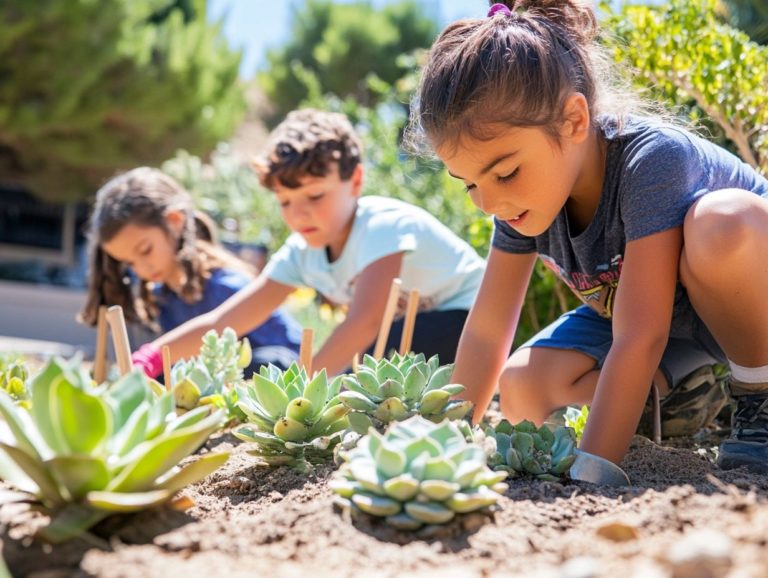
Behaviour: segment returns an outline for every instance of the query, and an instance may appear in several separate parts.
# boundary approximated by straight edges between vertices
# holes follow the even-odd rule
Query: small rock
[[[589,556],[578,556],[568,560],[561,566],[560,573],[560,578],[595,578],[598,574],[599,564],[597,559]]]
[[[671,568],[673,578],[718,578],[726,575],[732,564],[731,552],[732,546],[730,538],[723,533],[712,530],[702,530],[688,533],[670,547],[665,556],[665,560]]]

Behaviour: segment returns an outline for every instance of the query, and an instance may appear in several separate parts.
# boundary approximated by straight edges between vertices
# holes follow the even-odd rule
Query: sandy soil
[[[443,536],[413,536],[368,519],[352,519],[334,510],[327,481],[334,467],[320,468],[307,477],[286,468],[267,469],[255,466],[246,446],[227,434],[220,434],[201,451],[232,449],[230,461],[206,480],[184,491],[196,504],[185,512],[166,508],[106,520],[85,537],[54,547],[34,541],[33,533],[47,518],[23,506],[8,504],[0,508],[3,554],[14,576],[57,578],[67,576],[117,578],[255,576],[263,573],[275,578],[302,576],[364,577],[369,578],[400,576],[480,577],[525,576],[540,578],[624,577],[628,578],[768,577],[768,477],[737,471],[720,471],[711,462],[717,438],[696,442],[690,439],[660,446],[637,436],[623,464],[633,483],[626,488],[605,488],[583,483],[560,483],[514,480],[499,507],[488,520],[469,519],[449,527]]]

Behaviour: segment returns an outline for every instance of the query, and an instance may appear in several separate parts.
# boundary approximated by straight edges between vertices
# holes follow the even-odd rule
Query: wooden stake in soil
[[[391,327],[392,322],[396,311],[398,299],[402,282],[400,278],[393,278],[390,291],[384,312],[377,340],[374,351],[374,358],[380,359],[384,356],[387,341]]]
[[[401,355],[405,355],[411,351],[412,340],[416,317],[418,311],[419,297],[419,289],[412,289],[409,293],[409,295],[401,340],[399,353]]]
[[[163,366],[163,373],[165,386],[167,391],[171,391],[172,387],[171,378],[171,357],[170,348],[167,344],[161,347]]]
[[[300,351],[300,364],[306,371],[307,375],[311,377],[312,371],[312,357],[313,335],[314,331],[310,328],[306,328],[303,330]]]
[[[132,368],[131,355],[126,324],[121,306],[114,305],[108,308],[106,316],[110,327],[119,370],[122,376],[130,372]]]
[[[98,311],[97,325],[96,346],[94,356],[93,377],[94,381],[98,384],[102,383],[106,378],[107,372],[107,339],[108,335],[107,306],[101,305]]]
[[[351,368],[352,368],[353,373],[356,373],[358,368],[359,362],[359,353],[355,353],[353,356]]]

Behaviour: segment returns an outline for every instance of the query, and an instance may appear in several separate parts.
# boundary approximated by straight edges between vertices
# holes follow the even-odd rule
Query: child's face
[[[337,167],[333,166],[327,175],[323,177],[307,176],[300,180],[300,187],[292,189],[278,184],[273,188],[280,206],[282,217],[291,230],[300,234],[310,246],[315,248],[328,247],[334,260],[341,254],[351,229],[362,184],[362,167],[358,165],[350,179],[341,180]]]
[[[158,283],[164,283],[172,287],[179,285],[181,271],[178,266],[176,257],[175,242],[165,230],[156,226],[146,227],[128,223],[110,240],[102,244],[102,248],[110,257],[127,265],[143,280]]]
[[[560,146],[541,128],[507,128],[499,131],[497,137],[490,140],[478,140],[464,135],[459,142],[446,143],[436,151],[452,176],[463,181],[474,204],[484,212],[508,223],[514,229],[525,236],[535,236],[544,232],[551,224],[570,196],[578,194],[580,173],[584,158],[583,147],[568,137],[561,138]]]

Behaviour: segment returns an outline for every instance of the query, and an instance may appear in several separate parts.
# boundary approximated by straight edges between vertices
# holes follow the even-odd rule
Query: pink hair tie
[[[487,15],[489,18],[494,16],[495,14],[500,13],[504,14],[506,16],[511,16],[511,12],[509,8],[505,4],[501,3],[494,3],[489,9]]]

